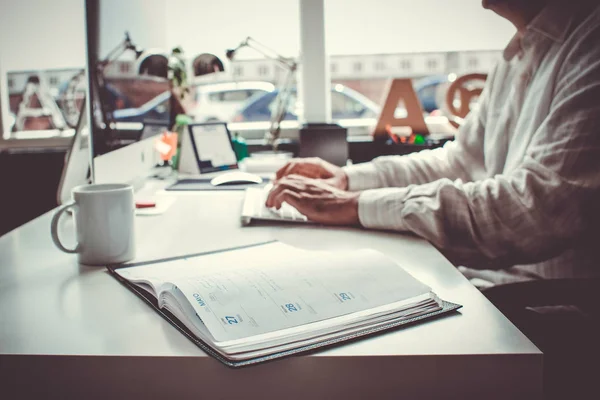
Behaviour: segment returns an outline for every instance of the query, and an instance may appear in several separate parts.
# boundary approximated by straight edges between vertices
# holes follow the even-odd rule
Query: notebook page
[[[216,341],[234,340],[318,321],[367,309],[417,296],[429,292],[429,288],[411,276],[382,254],[372,250],[340,251],[312,251],[300,249],[280,243],[271,244],[193,258],[125,269],[128,279],[142,279],[144,275],[175,284],[185,295]]]

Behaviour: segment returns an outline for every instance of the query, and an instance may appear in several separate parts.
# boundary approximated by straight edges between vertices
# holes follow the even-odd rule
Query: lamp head
[[[151,49],[144,51],[136,61],[136,70],[139,75],[148,75],[166,78],[168,77],[168,56],[158,49]]]
[[[235,49],[227,49],[226,52],[226,56],[230,61],[234,58],[236,51]]]
[[[194,76],[200,76],[224,71],[224,66],[221,60],[216,56],[212,54],[208,53],[204,53],[199,55],[193,60],[192,64]]]

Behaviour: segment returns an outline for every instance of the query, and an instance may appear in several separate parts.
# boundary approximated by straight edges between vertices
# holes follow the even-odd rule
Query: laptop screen
[[[237,160],[230,134],[226,123],[214,123],[192,124],[188,126],[191,140],[198,161],[198,165],[201,173],[205,173],[233,169],[238,169]]]

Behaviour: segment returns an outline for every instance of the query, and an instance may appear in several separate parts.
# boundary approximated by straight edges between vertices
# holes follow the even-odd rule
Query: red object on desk
[[[152,208],[156,207],[156,203],[151,201],[137,201],[135,202],[135,206],[137,209],[148,208]]]

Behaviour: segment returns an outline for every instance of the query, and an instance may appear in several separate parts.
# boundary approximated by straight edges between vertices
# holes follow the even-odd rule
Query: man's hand
[[[329,185],[323,180],[307,178],[297,175],[290,175],[279,180],[275,183],[266,201],[266,206],[279,209],[284,201],[289,204],[313,221],[331,225],[359,225],[358,208],[359,192],[349,192],[338,189]]]
[[[348,180],[346,174],[341,168],[319,158],[298,158],[292,160],[276,172],[276,181],[291,175],[299,175],[309,178],[325,180],[328,185],[338,189],[344,190],[348,190]]]

